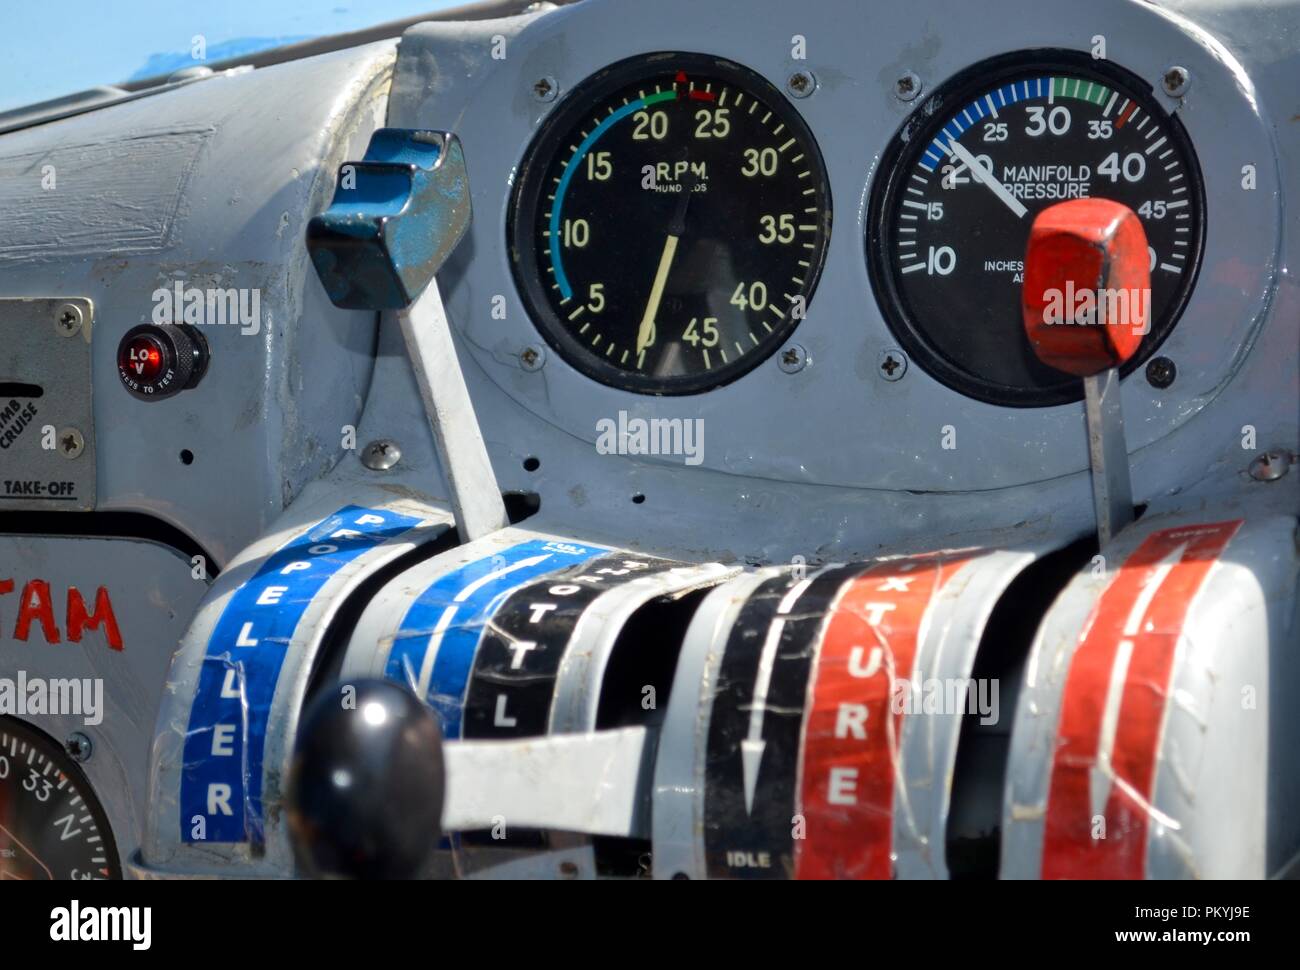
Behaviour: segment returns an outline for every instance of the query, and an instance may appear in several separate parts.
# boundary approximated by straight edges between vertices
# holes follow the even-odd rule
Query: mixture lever
[[[1099,544],[1103,547],[1133,519],[1132,489],[1120,396],[1119,368],[1135,354],[1150,325],[1150,259],[1147,239],[1139,217],[1128,206],[1105,199],[1087,198],[1058,203],[1039,212],[1032,225],[1024,265],[1022,304],[1024,328],[1036,355],[1047,365],[1083,378],[1089,454]]]

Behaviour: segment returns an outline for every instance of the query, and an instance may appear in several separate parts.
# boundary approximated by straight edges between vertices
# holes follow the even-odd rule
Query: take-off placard
[[[91,346],[93,304],[84,298],[55,298],[47,299],[0,299],[0,508],[52,511],[93,510],[96,494],[96,465],[91,376]]]

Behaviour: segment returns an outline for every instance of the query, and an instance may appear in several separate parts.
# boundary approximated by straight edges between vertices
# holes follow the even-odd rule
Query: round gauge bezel
[[[883,155],[870,196],[865,243],[869,277],[887,326],[900,345],[924,371],[946,386],[966,396],[989,404],[1022,408],[1043,407],[1075,403],[1083,398],[1082,381],[1063,373],[1060,384],[1041,388],[1014,388],[978,377],[956,364],[931,341],[913,317],[900,285],[897,262],[891,258],[901,193],[912,166],[939,129],[950,120],[952,109],[1020,74],[1085,72],[1110,82],[1154,116],[1168,122],[1169,136],[1187,161],[1189,194],[1196,208],[1188,269],[1160,319],[1154,321],[1138,352],[1120,368],[1125,377],[1148,361],[1174,329],[1194,290],[1202,260],[1206,231],[1207,205],[1199,159],[1181,121],[1162,104],[1146,80],[1112,62],[1073,50],[1039,49],[1001,55],[975,64],[947,80],[908,117]]]
[[[81,797],[96,826],[96,830],[101,839],[110,874],[106,879],[119,880],[123,878],[121,862],[112,829],[106,812],[89,778],[79,765],[66,753],[64,746],[48,734],[30,723],[9,715],[0,715],[0,728],[18,736],[30,744],[35,744],[52,761],[56,769],[68,776]]]
[[[805,309],[811,307],[827,257],[833,223],[833,208],[830,181],[822,154],[813,132],[784,93],[760,74],[733,61],[708,54],[681,52],[658,52],[637,55],[615,63],[590,76],[570,90],[530,142],[524,154],[507,211],[506,242],[513,277],[531,322],[549,346],[575,370],[610,388],[648,395],[679,396],[703,393],[732,382],[748,374],[782,349],[801,321],[792,315],[766,335],[761,349],[701,374],[662,378],[638,375],[601,359],[570,334],[567,326],[551,306],[543,280],[537,244],[536,220],[546,174],[576,125],[616,92],[639,79],[664,72],[668,67],[723,80],[764,102],[801,139],[824,199],[823,222],[805,279]]]

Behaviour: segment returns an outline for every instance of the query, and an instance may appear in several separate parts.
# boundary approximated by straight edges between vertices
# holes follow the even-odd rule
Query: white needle
[[[636,344],[636,354],[640,352],[651,343],[654,335],[655,320],[679,239],[677,235],[668,235],[645,311],[641,321]]]
[[[983,167],[975,157],[955,139],[950,138],[948,145],[957,156],[967,167],[975,179],[989,187],[993,192],[1018,218],[1022,218],[1027,212],[1026,207],[1013,197],[1009,192],[995,176]]]

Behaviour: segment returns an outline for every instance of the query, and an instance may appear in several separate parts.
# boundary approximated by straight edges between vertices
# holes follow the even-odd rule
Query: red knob
[[[1150,324],[1150,261],[1147,238],[1139,217],[1127,206],[1110,200],[1089,198],[1060,202],[1041,211],[1034,220],[1025,257],[1022,308],[1026,334],[1038,357],[1050,366],[1085,378],[1124,363],[1135,353]]]

